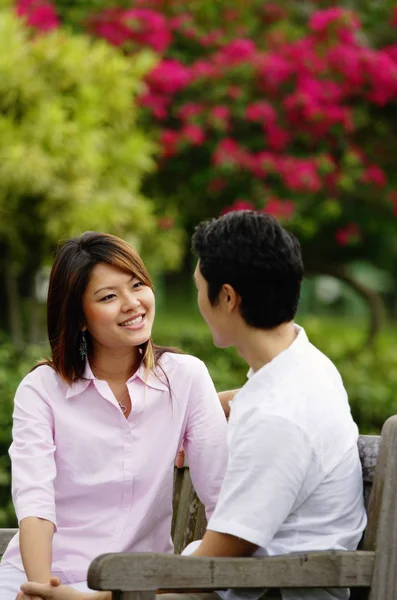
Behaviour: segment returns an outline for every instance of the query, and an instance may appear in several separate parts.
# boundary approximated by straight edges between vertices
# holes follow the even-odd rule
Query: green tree
[[[33,295],[36,274],[50,254],[58,240],[88,230],[105,230],[122,236],[140,249],[151,267],[173,267],[179,261],[181,232],[160,227],[153,202],[144,197],[140,191],[142,178],[154,168],[155,144],[137,124],[136,95],[142,91],[144,75],[155,65],[155,55],[149,50],[137,53],[132,61],[104,42],[58,29],[46,35],[33,35],[12,12],[4,8],[0,12],[0,272],[6,292],[1,300],[5,302],[14,342],[21,344],[23,339],[23,323],[20,298],[27,298],[34,307]],[[35,321],[33,314],[24,315],[31,326]]]

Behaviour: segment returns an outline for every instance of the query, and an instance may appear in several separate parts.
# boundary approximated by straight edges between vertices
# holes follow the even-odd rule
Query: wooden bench
[[[112,590],[114,600],[152,600],[157,589],[200,589],[206,591],[232,587],[238,588],[351,587],[353,600],[397,600],[397,416],[390,418],[383,427],[381,436],[359,436],[359,449],[363,470],[365,504],[368,510],[368,525],[360,549],[353,552],[329,551],[260,558],[199,558],[151,553],[112,553],[101,555],[92,562],[88,574],[88,585],[95,590]],[[188,543],[203,536],[206,524],[204,510],[193,489],[188,469],[175,469],[174,486],[174,508],[172,528],[175,551],[178,555]],[[2,554],[17,529],[0,529],[0,554]]]
[[[397,416],[393,416],[385,423],[380,436],[360,436],[359,448],[363,471],[365,501],[368,512],[368,524],[360,548],[356,551],[326,551],[258,558],[200,558],[151,553],[112,553],[101,555],[91,563],[88,574],[88,586],[95,590],[112,590],[114,600],[153,600],[156,589],[197,590],[207,591],[228,588],[315,588],[322,587],[351,588],[353,600],[397,600]],[[186,472],[176,483],[175,500],[178,509],[175,513],[174,534],[178,553],[185,544],[202,535],[205,519]],[[177,530],[182,522],[185,529]]]

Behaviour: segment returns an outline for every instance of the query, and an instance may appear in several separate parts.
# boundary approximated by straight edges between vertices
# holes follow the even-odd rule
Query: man
[[[360,464],[357,447],[358,430],[352,419],[346,393],[340,375],[332,363],[310,343],[303,329],[294,324],[304,274],[299,242],[271,216],[252,211],[238,211],[199,225],[193,237],[193,250],[199,258],[194,277],[198,292],[198,305],[218,347],[234,346],[250,367],[247,382],[231,402],[228,442],[228,467],[216,508],[202,541],[193,553],[197,556],[247,556],[274,555],[301,551],[356,548],[366,524]],[[282,600],[344,600],[348,598],[348,590],[286,590],[281,590]],[[229,591],[218,593],[228,599],[274,597],[272,590]],[[23,588],[27,592],[40,594],[42,587],[27,583]],[[219,596],[214,593],[204,595],[214,600]]]

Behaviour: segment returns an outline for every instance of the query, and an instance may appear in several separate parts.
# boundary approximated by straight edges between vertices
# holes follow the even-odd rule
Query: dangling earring
[[[85,332],[83,331],[81,331],[80,338],[79,350],[80,354],[82,360],[84,360],[87,354],[87,348],[88,350],[87,342],[85,336]]]

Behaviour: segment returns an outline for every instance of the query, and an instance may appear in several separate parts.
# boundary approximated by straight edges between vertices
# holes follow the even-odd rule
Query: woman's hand
[[[16,600],[84,600],[86,595],[68,586],[62,585],[60,579],[57,577],[51,577],[49,584],[44,584],[32,582],[28,582],[21,585],[21,591],[18,595]]]

